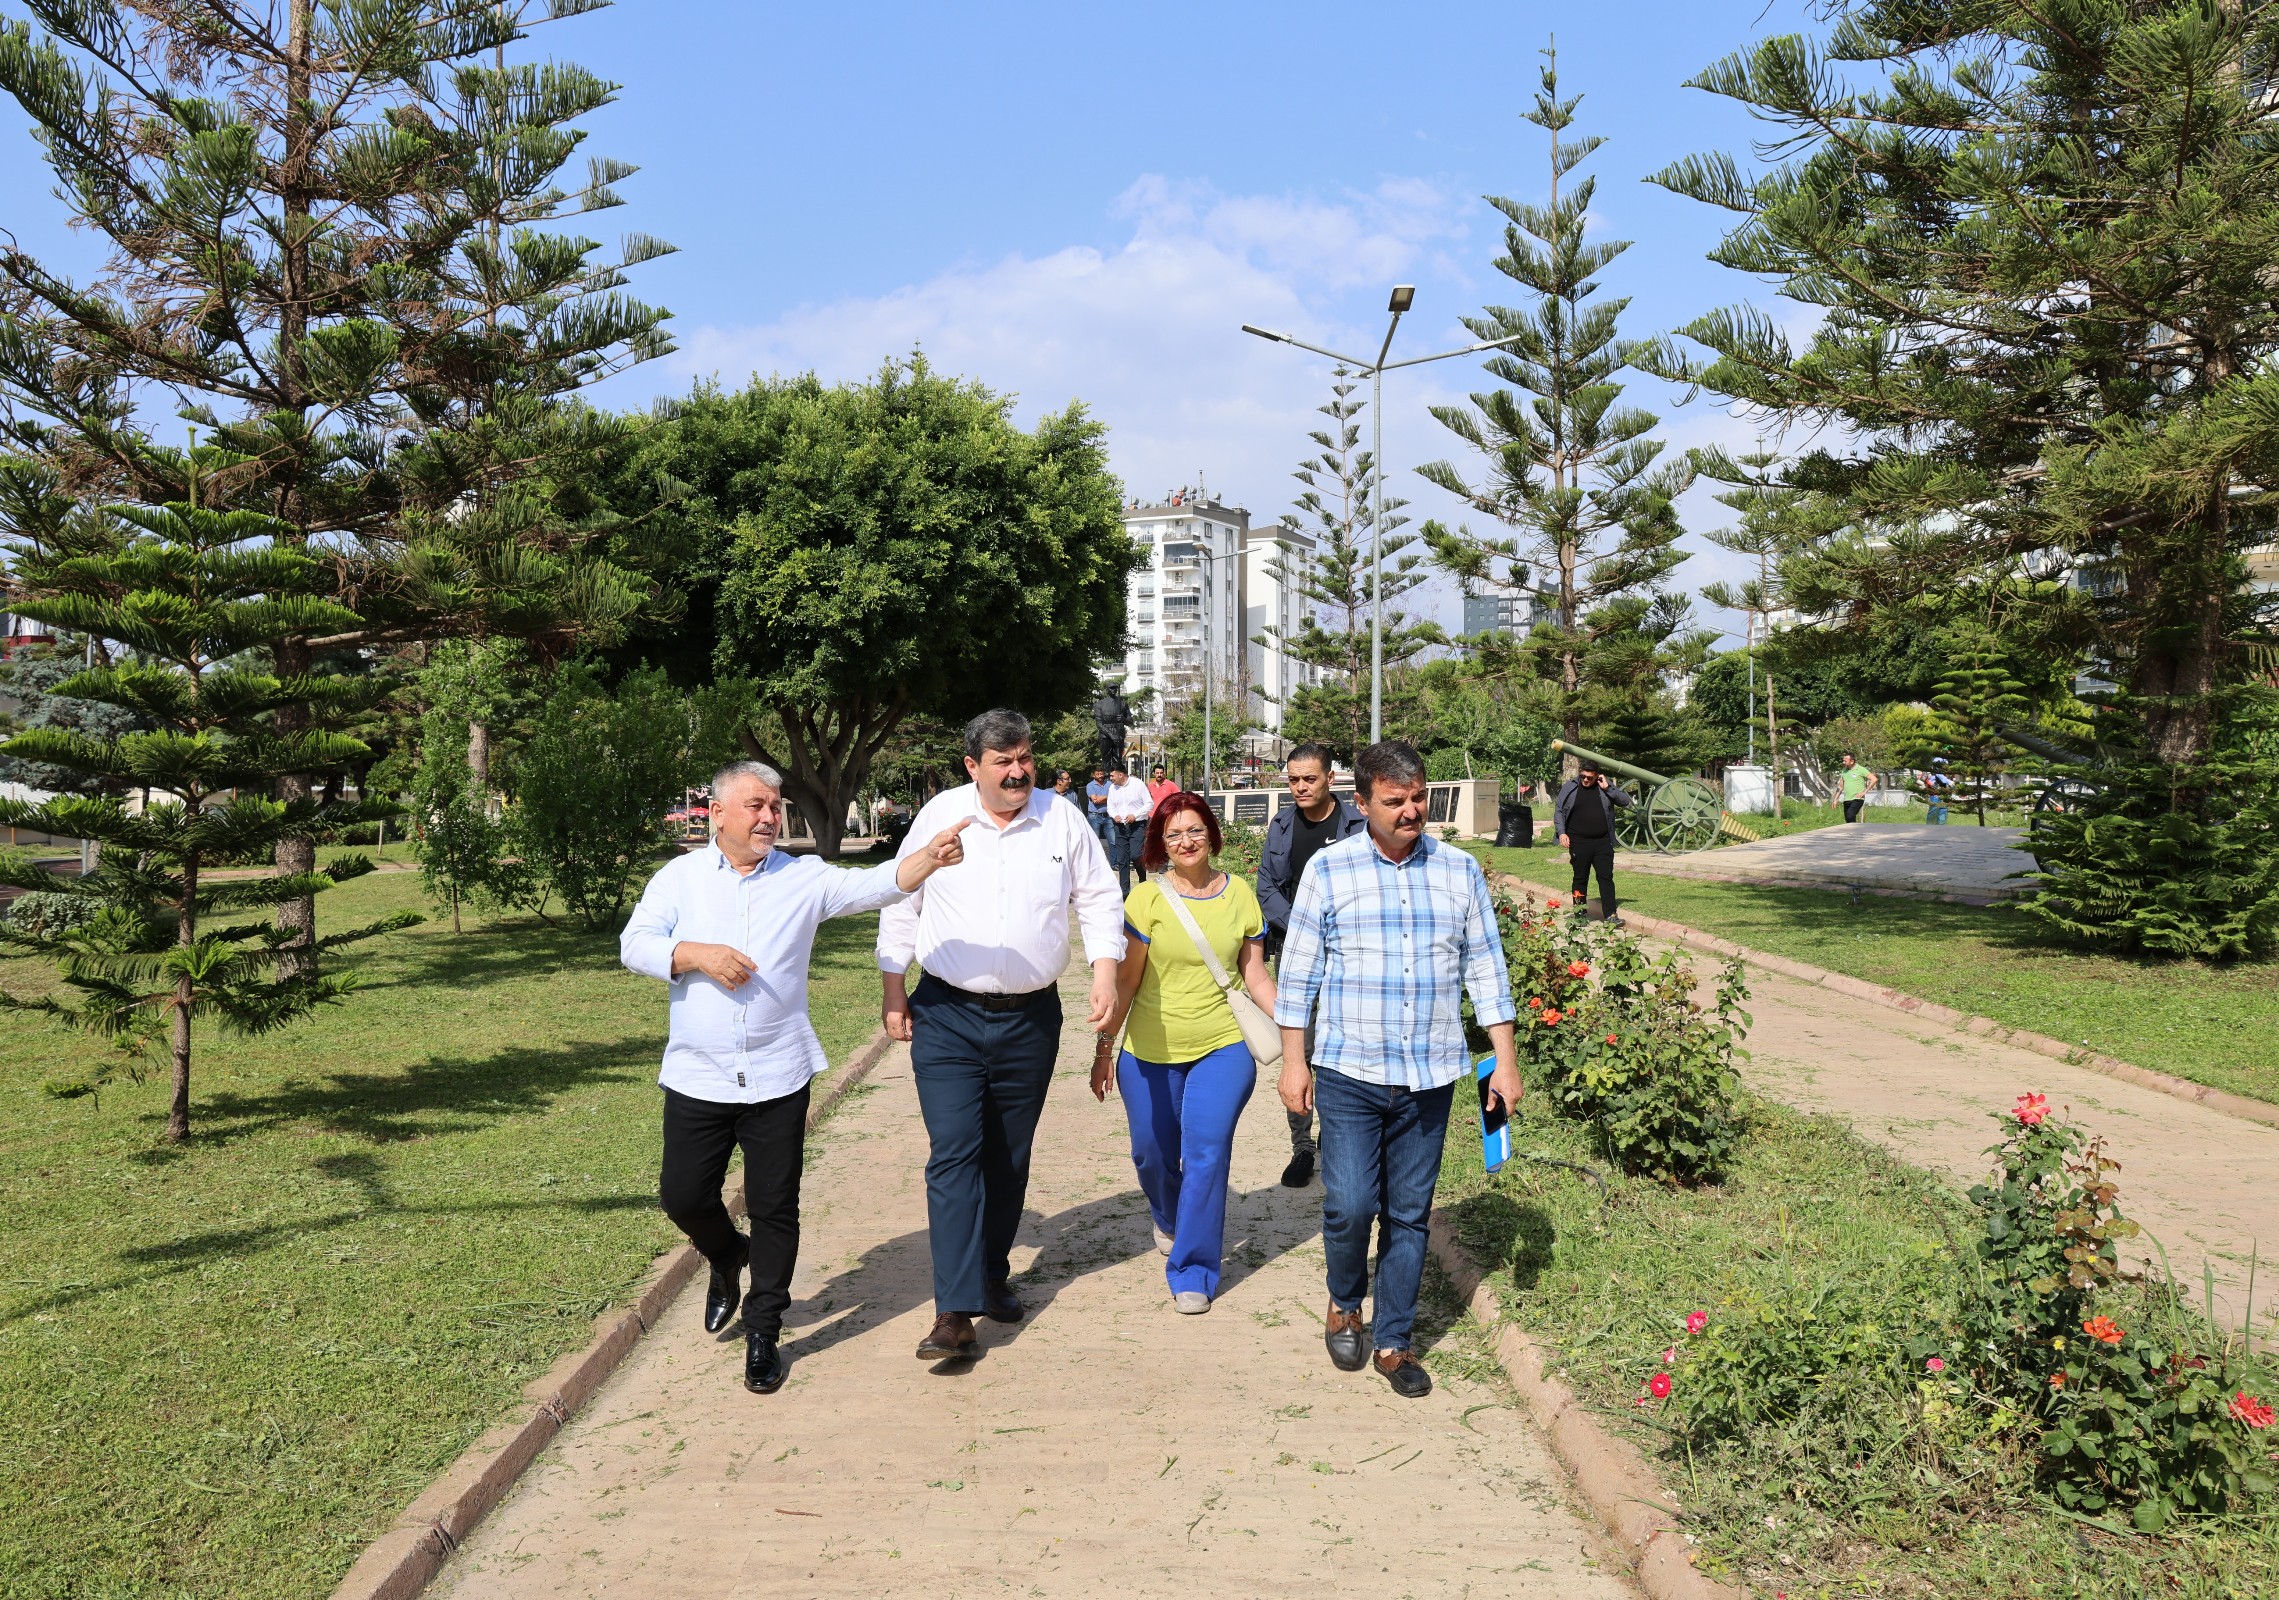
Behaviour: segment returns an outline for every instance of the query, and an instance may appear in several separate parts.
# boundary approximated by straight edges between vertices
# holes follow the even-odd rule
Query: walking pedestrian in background
[[[799,1240],[799,1203],[810,1080],[828,1065],[808,1015],[808,973],[814,936],[822,920],[888,906],[961,857],[960,823],[949,823],[895,860],[867,870],[842,869],[773,848],[783,821],[782,777],[761,762],[735,762],[711,782],[711,845],[671,860],[650,879],[620,938],[624,966],[671,984],[669,1034],[659,1078],[664,1094],[661,1206],[712,1267],[703,1313],[706,1332],[718,1334],[741,1309],[746,1336],[745,1386],[757,1394],[775,1393],[787,1372],[778,1347]],[[730,1155],[742,1147],[749,1237],[737,1230],[720,1198]],[[752,1276],[747,1294],[740,1278],[747,1262]]]
[[[1085,808],[1088,822],[1106,853],[1113,859],[1113,837],[1106,806],[1110,790],[1106,767],[1095,767],[1084,790]]]
[[[1859,823],[1867,794],[1880,786],[1876,774],[1857,764],[1854,754],[1846,753],[1841,758],[1840,792],[1843,820],[1847,823]]]
[[[1264,920],[1249,883],[1218,868],[1214,859],[1223,842],[1219,820],[1203,796],[1180,792],[1160,803],[1149,823],[1144,859],[1157,875],[1132,890],[1124,906],[1127,947],[1120,971],[1118,1017],[1100,1036],[1092,1072],[1092,1090],[1100,1100],[1114,1086],[1124,1099],[1134,1165],[1147,1200],[1175,1309],[1188,1315],[1208,1311],[1221,1283],[1229,1172],[1236,1124],[1256,1082],[1256,1062],[1217,974],[1241,981],[1253,1001],[1271,1015],[1276,992],[1263,955]],[[1123,1027],[1124,1050],[1114,1052],[1116,1024]]]
[[[1490,894],[1481,868],[1470,855],[1426,836],[1427,788],[1423,759],[1405,743],[1383,742],[1364,749],[1354,766],[1366,831],[1320,850],[1301,881],[1283,954],[1275,1015],[1285,1045],[1278,1089],[1287,1109],[1319,1111],[1328,1307],[1324,1340],[1334,1365],[1353,1372],[1370,1359],[1398,1395],[1419,1399],[1432,1387],[1411,1346],[1430,1215],[1455,1085],[1473,1076],[1460,1005],[1466,995],[1496,1054],[1487,1092],[1508,1111],[1520,1098],[1514,1006]],[[1305,1060],[1305,1033],[1319,998],[1315,1061]],[[1372,1328],[1365,1333],[1360,1310],[1365,1294],[1374,1300]],[[1370,1278],[1372,1236],[1377,1239],[1374,1285]]]
[[[1326,846],[1366,830],[1362,812],[1331,790],[1329,756],[1321,745],[1308,742],[1295,747],[1286,759],[1285,774],[1292,803],[1277,810],[1270,823],[1262,846],[1256,892],[1267,929],[1266,947],[1269,957],[1278,959],[1287,932],[1291,910],[1307,864]],[[1317,1152],[1311,1111],[1287,1111],[1292,1153],[1280,1179],[1285,1187],[1301,1188],[1312,1178]],[[1306,1044],[1310,1056],[1314,1033],[1309,1025]]]
[[[1057,1057],[1062,1018],[1057,982],[1069,959],[1072,904],[1092,973],[1088,1026],[1103,1029],[1115,1008],[1117,965],[1125,952],[1119,898],[1098,843],[1071,808],[1036,790],[1029,724],[1017,713],[997,709],[974,719],[965,729],[965,765],[972,782],[939,794],[920,811],[912,838],[963,823],[963,860],[881,915],[877,944],[884,1024],[891,1037],[910,1042],[913,1079],[931,1147],[926,1176],[936,1321],[916,1352],[922,1360],[957,1360],[977,1353],[974,1315],[1016,1323],[1025,1311],[1010,1282],[1009,1254],[1023,1211],[1033,1138]],[[906,973],[914,962],[925,970],[915,990],[906,990]]]
[[[1122,893],[1128,895],[1135,877],[1143,883],[1146,879],[1143,855],[1147,825],[1154,803],[1147,787],[1118,766],[1109,771],[1110,788],[1106,803],[1111,830],[1111,857]]]
[[[1150,798],[1151,812],[1172,796],[1181,792],[1179,785],[1168,779],[1165,767],[1159,764],[1153,768],[1148,788]]]
[[[1577,774],[1562,786],[1553,807],[1553,827],[1559,846],[1569,851],[1572,878],[1571,893],[1575,914],[1587,914],[1586,888],[1593,870],[1597,873],[1602,919],[1618,928],[1623,925],[1618,913],[1614,879],[1614,809],[1636,803],[1627,791],[1610,781],[1594,762],[1581,762]]]

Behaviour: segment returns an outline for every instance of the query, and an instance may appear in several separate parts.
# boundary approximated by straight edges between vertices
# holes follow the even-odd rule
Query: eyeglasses
[[[1173,832],[1168,831],[1162,836],[1166,844],[1208,843],[1208,833],[1203,830],[1190,829]]]

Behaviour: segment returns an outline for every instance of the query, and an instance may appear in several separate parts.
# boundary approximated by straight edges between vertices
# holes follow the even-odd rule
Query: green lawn
[[[1566,1170],[1515,1160],[1492,1179],[1483,1174],[1476,1120],[1454,1116],[1439,1193],[1472,1257],[1487,1266],[1507,1313],[1551,1350],[1580,1397],[1654,1457],[1709,1573],[1761,1596],[1963,1596],[2031,1600],[2178,1594],[2205,1600],[2279,1592],[2279,1525],[2266,1507],[2259,1519],[2181,1527],[2160,1540],[2093,1532],[2062,1514],[2030,1484],[2030,1462],[1993,1459],[1974,1479],[1945,1478],[1902,1453],[1876,1454],[1877,1424],[1865,1409],[1894,1403],[1879,1382],[1848,1387],[1860,1454],[1836,1452],[1825,1430],[1800,1435],[1769,1426],[1696,1458],[1631,1404],[1665,1347],[1684,1343],[1683,1318],[1698,1308],[1716,1317],[1788,1287],[1848,1286],[1874,1308],[1888,1341],[1921,1335],[1937,1293],[1942,1224],[1974,1226],[1975,1214],[1943,1183],[1854,1138],[1838,1123],[1752,1102],[1747,1139],[1725,1183],[1693,1191],[1612,1175],[1604,1209],[1591,1182]],[[1578,1125],[1552,1118],[1534,1101],[1512,1125],[1514,1149],[1599,1166]]]
[[[1854,976],[2190,1080],[2279,1103],[2279,964],[2217,965],[2097,956],[2045,943],[2040,927],[2015,910],[1862,895],[1856,905],[1842,892],[1710,883],[1631,872],[1617,881],[1622,904],[1731,939],[1743,945]],[[1570,880],[1562,851],[1477,850],[1489,867],[1563,889]]]
[[[48,1597],[302,1597],[327,1591],[368,1541],[562,1352],[586,1343],[595,1314],[624,1298],[675,1234],[655,1208],[656,1064],[666,1018],[664,989],[617,966],[615,939],[513,917],[453,937],[442,920],[353,951],[368,986],[314,1020],[260,1041],[200,1034],[191,1143],[162,1146],[163,1074],[72,1103],[44,1097],[39,1084],[95,1045],[19,1018],[0,1032],[0,1497],[0,1594]],[[818,947],[812,1013],[834,1060],[876,1028],[871,917],[828,924]],[[416,876],[391,871],[353,882],[319,901],[324,925],[342,927],[421,902]],[[18,993],[45,986],[44,967],[0,961],[0,984]]]

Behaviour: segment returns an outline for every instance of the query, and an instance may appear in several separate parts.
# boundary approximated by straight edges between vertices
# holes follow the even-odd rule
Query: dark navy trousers
[[[974,997],[927,974],[911,994],[913,1076],[932,1151],[925,1171],[936,1313],[982,1313],[986,1289],[1009,1278],[1009,1254],[1022,1218],[1033,1140],[1058,1055],[1062,1010],[1057,987],[1039,992],[1020,1010],[991,1011]]]

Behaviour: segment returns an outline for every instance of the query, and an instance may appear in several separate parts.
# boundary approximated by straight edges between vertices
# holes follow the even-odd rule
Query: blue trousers
[[[1378,1237],[1374,1292],[1373,1340],[1376,1350],[1410,1349],[1428,1237],[1430,1213],[1455,1085],[1419,1091],[1368,1083],[1325,1067],[1315,1070],[1315,1099],[1320,1122],[1320,1173],[1324,1188],[1323,1235],[1329,1296],[1338,1310],[1357,1313],[1370,1286],[1370,1243],[1374,1224]]]
[[[1239,1041],[1186,1064],[1160,1064],[1140,1060],[1127,1050],[1121,1054],[1117,1079],[1130,1127],[1132,1158],[1155,1224],[1174,1239],[1165,1271],[1171,1292],[1197,1291],[1216,1297],[1223,1259],[1227,1187],[1234,1130],[1254,1087],[1257,1067],[1246,1046]]]
[[[1033,1140],[1056,1060],[1063,1011],[1057,989],[1046,989],[1017,1011],[986,1011],[977,999],[928,975],[911,994],[913,1079],[932,1148],[926,1170],[930,1243],[936,1312],[982,1313],[986,1288],[1009,1278],[1009,1254],[1023,1214]]]
[[[1143,818],[1129,821],[1113,820],[1109,824],[1111,831],[1110,862],[1117,869],[1121,892],[1128,897],[1134,875],[1142,882],[1146,881],[1146,872],[1141,864],[1149,821]]]

